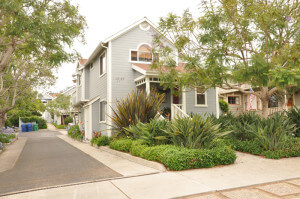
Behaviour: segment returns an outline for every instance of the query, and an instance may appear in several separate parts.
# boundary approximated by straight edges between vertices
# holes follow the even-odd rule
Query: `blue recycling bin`
[[[21,127],[22,132],[27,132],[27,125],[26,124],[22,124]]]
[[[27,124],[27,126],[28,132],[32,132],[33,131],[33,127],[32,123],[31,123]]]

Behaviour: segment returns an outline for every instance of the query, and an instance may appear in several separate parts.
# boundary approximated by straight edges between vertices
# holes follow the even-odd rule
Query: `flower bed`
[[[82,141],[83,140],[85,135],[84,131],[80,131],[79,126],[77,125],[72,126],[68,131],[68,134],[71,138],[76,139],[80,141]]]
[[[130,154],[152,161],[156,161],[161,163],[171,170],[176,170],[176,171],[188,169],[202,168],[206,168],[213,167],[218,165],[222,165],[233,164],[236,158],[235,151],[229,147],[221,143],[211,149],[189,149],[184,147],[180,147],[172,145],[165,145],[147,146],[143,141],[139,140],[135,141],[127,139],[123,139],[110,142],[109,147],[116,150],[132,153]]]
[[[91,140],[91,145],[95,146],[93,145],[100,146],[104,146],[109,145],[109,143],[111,139],[112,138],[107,137],[109,136],[104,135],[97,137],[93,137]]]
[[[12,142],[16,139],[16,135],[15,134],[17,130],[16,128],[0,128],[0,150],[3,150],[5,147],[5,145]]]

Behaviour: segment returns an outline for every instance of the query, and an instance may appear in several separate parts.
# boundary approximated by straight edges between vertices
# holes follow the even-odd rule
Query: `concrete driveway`
[[[47,130],[42,130],[38,132],[23,133],[18,136],[23,137],[27,137],[27,142],[15,166],[10,170],[0,173],[0,195],[11,192],[58,185],[96,180],[117,177],[123,176],[93,158],[67,143],[57,137],[61,133]]]

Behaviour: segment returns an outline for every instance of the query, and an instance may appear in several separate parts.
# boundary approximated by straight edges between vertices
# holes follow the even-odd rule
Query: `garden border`
[[[128,153],[115,150],[109,148],[109,146],[102,146],[98,148],[101,150],[107,152],[120,157],[128,160],[142,165],[148,167],[164,172],[165,171],[167,171],[166,167],[162,164],[157,162],[151,161],[138,157],[132,155]]]

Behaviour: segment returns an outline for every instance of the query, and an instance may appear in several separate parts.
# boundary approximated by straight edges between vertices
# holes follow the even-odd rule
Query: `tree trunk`
[[[261,99],[262,103],[262,116],[263,118],[267,118],[268,116],[268,100],[264,98],[265,99]]]
[[[268,116],[268,108],[269,96],[268,87],[263,87],[261,90],[262,95],[261,93],[262,112],[262,116],[263,118],[267,118]]]
[[[7,113],[5,112],[0,112],[0,127],[5,127],[5,123],[7,119]]]

